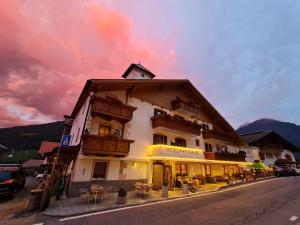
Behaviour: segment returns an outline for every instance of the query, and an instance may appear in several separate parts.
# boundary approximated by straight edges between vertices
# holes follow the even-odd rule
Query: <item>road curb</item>
[[[237,187],[242,186],[248,184],[254,183],[258,183],[260,181],[275,179],[279,178],[278,177],[272,176],[270,177],[261,178],[251,181],[249,181],[240,183],[234,184],[227,186],[223,186],[218,189],[218,191],[222,190],[226,190],[231,188],[233,187]]]

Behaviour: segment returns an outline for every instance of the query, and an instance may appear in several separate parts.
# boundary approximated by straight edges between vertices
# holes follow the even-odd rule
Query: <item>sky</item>
[[[233,127],[237,128],[242,124],[261,118],[270,118],[300,124],[300,1],[296,0],[168,0],[161,1],[157,0],[91,0],[85,1],[69,0],[0,0],[0,128],[20,125],[46,123],[63,119],[63,114],[70,114],[87,79],[96,78],[119,78],[130,64],[140,62],[162,79],[176,78],[181,79],[189,79]]]

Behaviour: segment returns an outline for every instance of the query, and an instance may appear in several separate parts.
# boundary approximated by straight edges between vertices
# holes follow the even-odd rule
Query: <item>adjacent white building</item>
[[[265,165],[272,167],[278,162],[285,162],[281,160],[286,160],[291,162],[295,162],[295,158],[293,152],[298,150],[298,148],[290,143],[280,135],[273,131],[259,131],[243,134],[241,134],[242,139],[250,146],[243,149],[247,154],[247,161],[254,162],[255,160],[259,160],[263,161]]]

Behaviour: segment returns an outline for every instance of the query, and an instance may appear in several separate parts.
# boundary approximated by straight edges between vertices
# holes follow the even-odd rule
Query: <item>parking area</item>
[[[26,183],[24,188],[18,192],[17,192],[16,196],[12,199],[2,198],[0,198],[0,224],[8,224],[9,220],[13,220],[14,218],[19,219],[27,217],[31,215],[31,214],[26,211],[27,204],[29,199],[30,191],[31,189],[35,187],[36,183],[35,179],[33,177],[29,176],[27,177],[26,178]]]

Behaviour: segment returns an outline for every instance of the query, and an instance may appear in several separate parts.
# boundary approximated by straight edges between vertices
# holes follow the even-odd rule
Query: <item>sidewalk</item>
[[[128,192],[128,203],[125,205],[120,205],[116,203],[117,193],[109,193],[104,195],[104,201],[98,201],[96,205],[92,200],[90,203],[90,205],[85,201],[80,200],[80,198],[72,198],[64,200],[60,200],[55,202],[51,204],[49,208],[42,212],[44,215],[51,216],[70,216],[82,214],[91,212],[107,210],[111,209],[120,208],[126,206],[130,206],[144,204],[157,201],[166,200],[166,198],[161,198],[161,191],[151,191],[150,195],[145,198],[142,198],[133,192]],[[227,184],[223,182],[213,184],[206,184],[203,190],[195,193],[183,194],[181,189],[173,191],[169,191],[169,199],[179,198],[184,197],[201,194],[209,192],[213,192],[218,190],[222,187],[226,186]]]

